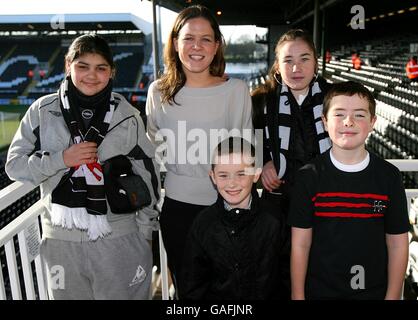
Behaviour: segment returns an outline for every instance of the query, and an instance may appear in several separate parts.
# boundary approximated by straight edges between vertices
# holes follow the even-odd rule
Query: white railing
[[[43,211],[43,207],[42,202],[38,201],[23,213],[6,226],[0,230],[0,248],[4,247],[6,255],[7,269],[9,277],[11,293],[14,300],[22,300],[22,289],[20,282],[14,242],[14,238],[17,234],[24,281],[24,287],[27,300],[36,300],[36,296],[33,278],[32,261],[35,263],[35,271],[38,288],[38,298],[44,300],[48,299],[41,258],[39,254],[39,248],[41,236],[38,217]],[[0,211],[6,208],[34,189],[36,187],[28,183],[24,184],[19,182],[16,182],[0,191]],[[6,298],[4,279],[2,272],[2,266],[0,266],[0,300],[5,300]]]
[[[39,254],[40,238],[41,239],[39,216],[44,212],[44,207],[40,200],[38,201],[6,226],[0,230],[0,248],[4,247],[5,251],[11,291],[13,300],[22,300],[22,288],[20,281],[14,241],[14,236],[18,236],[19,251],[24,279],[24,289],[27,300],[34,300],[37,298],[44,300],[48,300],[47,285],[41,257]],[[15,182],[0,191],[0,212],[36,188],[33,184],[27,183]],[[161,267],[161,277],[162,299],[167,301],[169,297],[167,258],[160,231],[159,234],[160,263]],[[0,300],[6,300],[6,295],[4,279],[2,272],[3,267],[0,260]],[[36,294],[33,277],[32,260],[35,264],[35,271],[38,288],[38,297]],[[164,197],[164,191],[163,189],[160,196]]]
[[[38,201],[10,223],[0,230],[0,249],[4,246],[6,255],[7,269],[9,275],[11,292],[13,300],[19,300],[23,299],[16,257],[16,252],[14,244],[14,237],[17,235],[24,282],[24,290],[26,295],[26,299],[31,300],[38,298],[42,300],[48,299],[46,280],[44,276],[43,267],[39,250],[41,236],[40,231],[40,223],[39,216],[44,212],[44,207],[40,201]],[[27,183],[16,182],[0,191],[0,212],[37,187]],[[167,260],[166,253],[160,233],[159,234],[159,241],[161,272],[162,300],[169,300],[168,275]],[[418,171],[418,160],[387,160],[395,165],[402,171]],[[413,211],[415,215],[415,222],[417,222],[418,212],[418,203],[412,208],[413,199],[418,197],[418,189],[406,189],[406,195],[410,206],[409,212]],[[2,266],[0,264],[0,300],[6,300],[5,285],[2,270]],[[38,296],[36,293],[33,276],[32,263],[34,260],[35,271],[38,289]],[[164,196],[164,189],[161,194]]]

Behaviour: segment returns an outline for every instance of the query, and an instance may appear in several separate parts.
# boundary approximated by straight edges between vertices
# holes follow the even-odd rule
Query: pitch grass
[[[7,151],[16,131],[17,131],[21,119],[24,115],[28,109],[28,105],[17,105],[11,104],[9,105],[0,105],[0,152]]]
[[[0,122],[0,149],[2,150],[7,149],[11,142],[14,136],[14,135],[18,128],[20,122],[18,117],[17,119],[9,119],[1,121]]]

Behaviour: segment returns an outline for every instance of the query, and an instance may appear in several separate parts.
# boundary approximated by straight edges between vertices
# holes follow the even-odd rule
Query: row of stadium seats
[[[69,47],[62,44],[58,40],[54,42],[48,42],[40,46],[36,43],[5,43],[1,42],[0,46],[5,45],[10,49],[0,51],[0,94],[1,98],[14,98],[23,94],[30,98],[35,98],[48,93],[55,92],[64,76],[64,56]],[[115,64],[117,72],[114,81],[114,87],[123,90],[123,88],[133,88],[137,86],[141,72],[141,67],[144,61],[144,49],[143,45],[137,43],[133,44],[122,44],[110,43],[113,52]]]
[[[377,100],[376,109],[376,114],[399,126],[416,134],[418,134],[418,117],[408,113],[400,109]]]
[[[405,65],[408,60],[408,54],[399,54],[398,47],[398,59],[391,58],[396,51],[388,50],[389,54],[382,50],[380,56],[375,58],[380,59],[374,66],[363,65],[360,71],[353,69],[349,53],[357,50],[351,50],[338,56],[338,60],[332,60],[326,64],[325,76],[333,82],[352,80],[363,83],[374,95],[377,100],[376,112],[378,119],[374,130],[369,137],[367,145],[370,150],[387,159],[414,159],[418,157],[418,87],[410,84],[405,75]],[[408,188],[418,188],[418,172],[402,172],[404,185]],[[322,59],[318,59],[320,71],[322,66]],[[362,58],[368,56],[360,49]]]
[[[409,159],[412,157],[406,153],[401,147],[392,142],[386,137],[376,130],[370,134],[370,135],[367,141],[367,145],[368,149],[378,154],[382,157],[386,159]],[[405,188],[417,188],[418,184],[418,172],[402,172],[403,181]]]

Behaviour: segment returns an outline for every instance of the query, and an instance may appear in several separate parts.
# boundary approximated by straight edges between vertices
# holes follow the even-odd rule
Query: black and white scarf
[[[74,228],[87,231],[90,240],[95,240],[112,232],[106,217],[107,208],[102,167],[98,160],[95,163],[77,166],[68,170],[52,193],[51,221],[53,225],[69,229]],[[68,127],[74,144],[87,141],[96,142],[98,147],[105,137],[116,106],[110,81],[106,88],[96,95],[99,101],[88,128],[85,127],[80,116],[79,106],[75,105],[77,101],[75,95],[80,94],[71,82],[71,78],[67,77],[60,86],[59,93],[61,111]]]
[[[291,113],[293,108],[300,108],[300,106],[292,106],[292,103],[296,103],[294,98],[289,96],[293,94],[291,93],[287,85],[283,83],[279,85],[277,90],[278,100],[275,101],[278,105],[278,114],[273,116],[278,117],[278,135],[280,143],[278,150],[279,154],[279,159],[277,159],[278,167],[278,175],[279,179],[283,178],[287,172],[289,155],[289,147],[292,133],[292,129],[295,125],[295,115]],[[313,103],[309,105],[315,126],[316,134],[316,140],[321,154],[331,147],[331,142],[326,132],[321,118],[323,107],[323,95],[319,83],[316,79],[311,82],[308,96],[304,99],[310,99],[307,101],[312,101]],[[268,124],[265,129],[266,139],[270,140]],[[269,116],[266,105],[264,110],[265,118]],[[270,153],[271,159],[274,159],[273,153],[273,149],[270,149]],[[270,121],[266,121],[267,125]],[[277,113],[277,104],[276,106],[276,111]]]

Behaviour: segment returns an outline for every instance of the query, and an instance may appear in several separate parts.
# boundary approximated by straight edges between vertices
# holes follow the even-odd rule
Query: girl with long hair
[[[321,119],[323,98],[329,87],[328,83],[322,78],[318,76],[318,66],[315,46],[310,36],[306,31],[299,29],[292,29],[281,36],[277,43],[275,50],[275,61],[270,70],[268,79],[266,83],[252,92],[254,111],[254,128],[263,129],[264,137],[263,145],[264,153],[263,160],[264,164],[261,179],[264,188],[262,197],[267,204],[274,208],[278,219],[285,223],[287,218],[290,194],[294,181],[294,177],[297,170],[317,155],[326,151],[330,146],[330,142]],[[287,262],[281,266],[283,283],[281,289],[283,298],[290,298],[290,231],[288,227],[287,232],[288,245],[284,249],[282,261]]]

